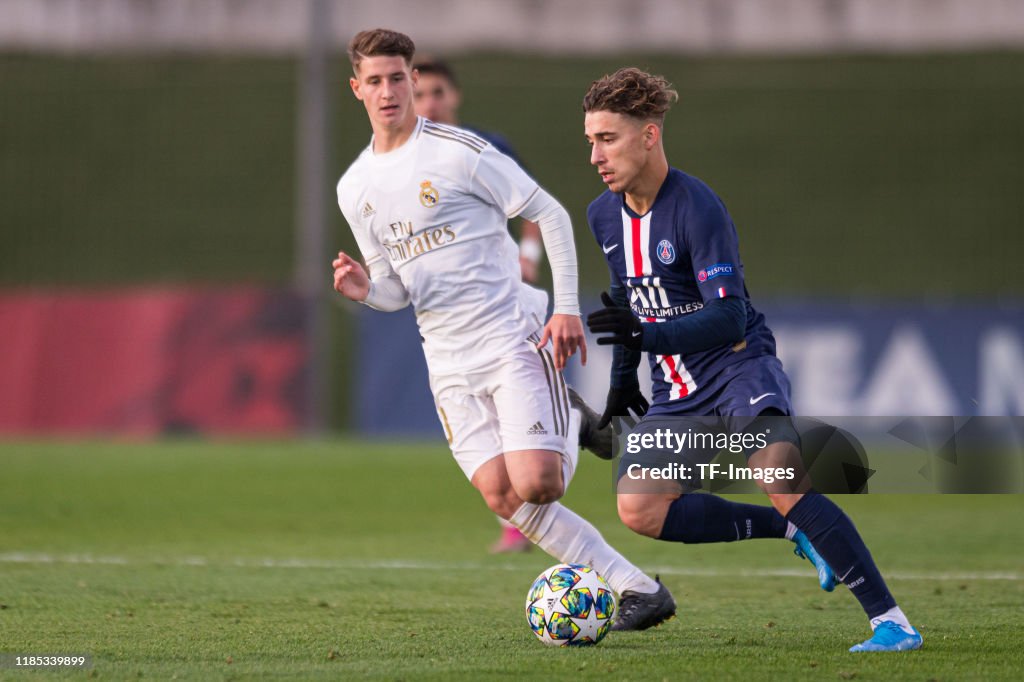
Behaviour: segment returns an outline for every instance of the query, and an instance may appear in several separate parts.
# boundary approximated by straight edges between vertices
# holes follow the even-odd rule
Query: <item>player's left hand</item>
[[[537,346],[542,349],[550,339],[553,344],[554,358],[556,369],[560,371],[564,369],[568,360],[578,349],[580,352],[581,364],[586,366],[587,352],[585,337],[582,322],[578,316],[565,314],[554,314],[545,326]]]
[[[599,337],[597,341],[598,345],[609,345],[618,344],[633,350],[640,350],[643,337],[643,325],[633,314],[631,310],[616,305],[607,292],[601,292],[602,303],[607,307],[589,314],[587,318],[587,324],[591,333],[596,334],[607,333],[611,335]]]

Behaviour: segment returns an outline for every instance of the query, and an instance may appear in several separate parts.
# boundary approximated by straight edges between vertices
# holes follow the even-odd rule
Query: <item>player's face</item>
[[[652,147],[648,127],[653,125],[621,114],[608,111],[592,111],[585,114],[585,136],[591,147],[591,163],[596,166],[601,178],[610,190],[617,193],[629,192],[647,163]]]
[[[374,56],[365,58],[359,63],[356,76],[350,79],[350,85],[355,95],[364,104],[374,130],[401,128],[414,115],[412,105],[415,77],[409,65],[402,56]]]
[[[459,92],[447,78],[438,74],[430,73],[419,73],[415,93],[415,112],[419,115],[439,123],[453,125],[457,123],[457,112],[460,102]]]

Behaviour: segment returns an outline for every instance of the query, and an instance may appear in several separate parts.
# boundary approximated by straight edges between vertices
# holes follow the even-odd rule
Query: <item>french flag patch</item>
[[[717,291],[718,293],[719,298],[724,298],[727,296],[725,287],[719,287]]]

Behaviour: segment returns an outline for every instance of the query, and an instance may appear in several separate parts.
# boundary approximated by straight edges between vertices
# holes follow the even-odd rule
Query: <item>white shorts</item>
[[[567,487],[575,471],[578,455],[579,412],[570,408],[565,382],[560,372],[555,370],[553,358],[548,348],[538,350],[534,341],[525,341],[522,350],[504,356],[491,367],[460,375],[430,376],[430,383],[439,417],[453,455],[469,480],[481,465],[500,454],[522,450],[547,450],[561,453],[563,457],[563,479]]]

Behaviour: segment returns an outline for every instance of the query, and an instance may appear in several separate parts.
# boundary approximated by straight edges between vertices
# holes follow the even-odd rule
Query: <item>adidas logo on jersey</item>
[[[542,424],[538,421],[527,431],[527,435],[547,435],[547,432],[544,428]]]
[[[362,218],[367,218],[375,214],[376,212],[375,210],[369,202],[366,202],[363,207],[361,214]]]

